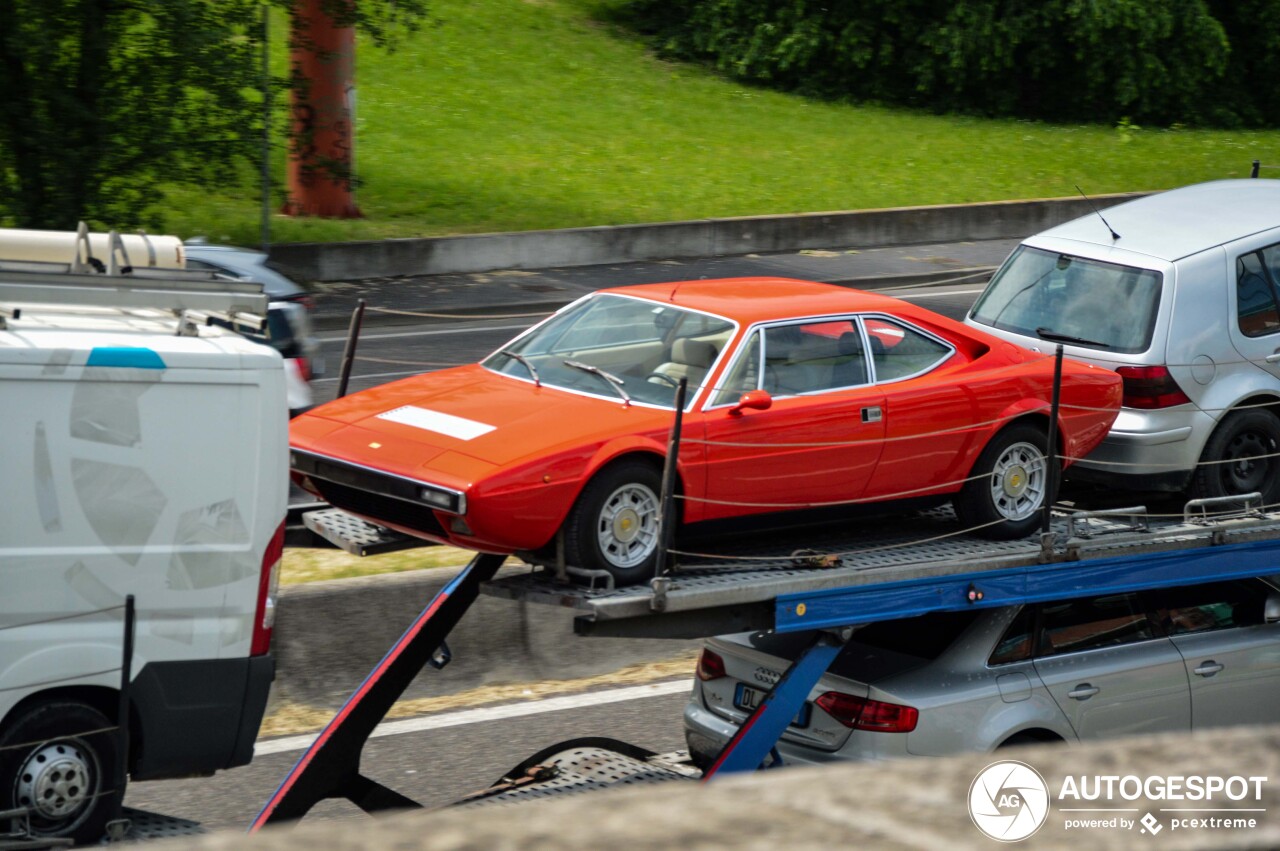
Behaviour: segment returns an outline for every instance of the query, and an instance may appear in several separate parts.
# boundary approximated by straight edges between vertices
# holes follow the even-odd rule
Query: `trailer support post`
[[[361,752],[372,732],[437,650],[479,594],[479,586],[493,577],[506,559],[503,555],[477,554],[467,567],[437,594],[313,742],[248,828],[250,834],[268,825],[300,818],[324,798],[347,798],[367,812],[421,806],[410,799],[360,774]]]
[[[655,559],[655,578],[663,576],[667,571],[668,552],[674,539],[674,528],[676,513],[674,506],[674,491],[677,474],[678,457],[682,432],[682,422],[688,384],[687,376],[679,380],[675,395],[675,416],[670,434],[661,483],[659,534]]]
[[[846,645],[828,633],[819,632],[815,636],[814,642],[787,670],[725,746],[714,763],[704,774],[703,783],[723,774],[757,770],[775,748],[780,737],[804,705],[810,692]]]

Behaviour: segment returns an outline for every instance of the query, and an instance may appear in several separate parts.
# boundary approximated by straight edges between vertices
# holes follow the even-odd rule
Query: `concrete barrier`
[[[677,258],[704,257],[835,247],[867,248],[964,240],[1020,239],[1093,210],[1083,197],[892,208],[873,210],[709,219],[683,222],[577,228],[507,233],[349,242],[280,244],[271,247],[270,259],[307,281],[335,281],[384,276],[458,274],[504,269],[549,268]],[[1101,195],[1091,200],[1100,209],[1147,193]]]
[[[272,699],[335,709],[360,683],[412,621],[457,571],[442,568],[288,586],[281,593],[274,643],[278,666]],[[481,596],[447,640],[455,658],[443,673],[427,667],[404,697],[411,698],[450,694],[485,685],[576,678],[608,673],[628,665],[665,659],[700,646],[700,642],[650,639],[583,638],[572,634],[572,611],[549,606],[510,602]],[[501,576],[522,568],[504,568]]]
[[[1078,849],[1280,848],[1280,728],[1265,727],[1109,741],[1087,746],[1036,746],[994,754],[758,772],[729,778],[704,786],[677,782],[498,807],[404,814],[371,819],[303,823],[298,828],[269,831],[251,838],[231,831],[155,847],[215,851],[246,848],[321,851],[357,851],[361,849],[531,849],[715,849],[840,848],[993,849],[1002,844],[980,832],[969,810],[970,789],[981,772],[997,759],[1017,759],[1041,773],[1052,801],[1045,822],[1023,847]],[[1164,777],[1265,778],[1262,797],[1233,800],[1220,793],[1211,801],[1163,799]],[[1134,799],[1068,801],[1058,796],[1066,780],[1107,776],[1158,778]],[[1192,826],[1192,819],[1253,821],[1255,825],[1231,828]],[[1068,821],[1106,823],[1123,816],[1131,826],[1066,826]],[[1124,812],[1069,812],[1075,808],[1113,807]],[[1015,802],[1000,809],[1010,819],[1021,810]],[[1019,788],[1002,788],[999,797],[1020,796]],[[984,824],[1004,826],[1010,821],[997,818]]]

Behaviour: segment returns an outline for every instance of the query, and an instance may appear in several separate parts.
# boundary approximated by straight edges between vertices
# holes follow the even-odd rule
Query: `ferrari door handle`
[[[1280,349],[1278,349],[1270,355],[1265,356],[1265,362],[1270,363],[1275,363],[1280,362]]]
[[[1223,670],[1226,666],[1211,660],[1203,663],[1194,669],[1195,674],[1205,677],[1210,677]]]
[[[1079,685],[1069,692],[1067,696],[1073,699],[1080,700],[1085,700],[1099,693],[1101,689],[1088,683]]]

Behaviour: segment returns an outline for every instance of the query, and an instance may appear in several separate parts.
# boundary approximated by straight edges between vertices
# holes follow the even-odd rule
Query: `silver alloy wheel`
[[[45,821],[60,822],[87,813],[95,795],[95,779],[99,773],[96,759],[90,750],[76,740],[62,739],[42,745],[30,754],[18,772],[15,789],[15,799],[18,804],[30,808],[35,816]]]
[[[997,513],[1005,519],[1013,521],[1023,520],[1031,516],[1042,507],[1047,487],[1047,467],[1045,455],[1039,448],[1028,442],[1020,442],[1009,445],[1000,455],[993,466],[990,485],[992,502]]]
[[[617,488],[603,503],[596,524],[597,540],[601,554],[606,561],[618,568],[631,568],[641,564],[652,554],[658,541],[659,501],[655,492],[645,485],[633,482]]]

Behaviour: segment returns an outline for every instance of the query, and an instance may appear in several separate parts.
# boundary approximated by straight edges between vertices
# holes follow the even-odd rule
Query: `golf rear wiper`
[[[1047,327],[1043,326],[1035,329],[1038,336],[1049,341],[1084,345],[1102,348],[1106,348],[1108,344],[1103,342],[1081,337],[1066,334],[1054,331]]]
[[[504,349],[500,349],[499,353],[515,360],[522,364],[529,372],[535,383],[535,386],[541,387],[540,378],[533,364],[524,356]]]
[[[566,358],[563,363],[567,366],[585,371],[598,376],[602,379],[613,389],[619,393],[628,406],[631,402],[631,395],[623,388],[624,380],[595,366]]]

